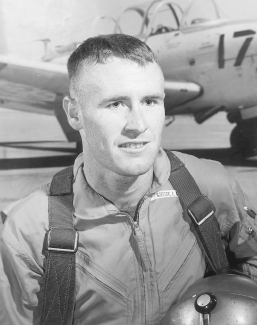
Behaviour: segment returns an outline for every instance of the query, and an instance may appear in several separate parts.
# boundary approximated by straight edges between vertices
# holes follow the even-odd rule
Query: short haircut
[[[86,40],[73,52],[69,58],[67,65],[69,78],[70,82],[77,76],[80,70],[84,64],[93,65],[99,63],[106,63],[110,57],[115,57],[132,61],[137,63],[141,66],[144,66],[150,63],[156,62],[158,65],[158,60],[152,51],[145,43],[138,39],[134,37],[128,35],[122,34],[110,34],[108,35],[102,35],[90,38]]]

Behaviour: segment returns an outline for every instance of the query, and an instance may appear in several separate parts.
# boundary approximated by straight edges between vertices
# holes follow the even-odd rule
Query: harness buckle
[[[188,208],[188,210],[187,210],[189,214],[195,223],[196,225],[200,226],[202,224],[213,215],[214,215],[214,211],[213,210],[204,217],[199,221],[197,220],[192,211]]]
[[[47,231],[47,248],[45,248],[49,251],[52,251],[68,253],[74,253],[77,251],[78,247],[79,236],[77,231],[71,228],[56,228],[54,227]]]

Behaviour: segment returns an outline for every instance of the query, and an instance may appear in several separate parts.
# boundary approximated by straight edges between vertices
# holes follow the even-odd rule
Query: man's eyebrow
[[[111,96],[103,99],[99,104],[99,106],[105,105],[111,102],[115,102],[131,100],[129,96]],[[161,100],[163,99],[165,95],[160,93],[153,93],[155,94],[150,94],[143,97],[142,100],[152,99]]]
[[[162,99],[160,100],[164,99],[165,95],[164,93],[155,93],[157,94],[152,94],[144,96],[143,100],[144,98],[144,100],[147,99],[158,99],[156,100]]]
[[[110,102],[116,102],[129,100],[129,97],[127,96],[110,96],[112,97],[107,97],[102,100],[99,104],[100,106],[106,104]]]

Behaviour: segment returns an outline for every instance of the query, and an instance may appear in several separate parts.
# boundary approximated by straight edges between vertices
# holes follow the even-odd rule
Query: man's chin
[[[119,168],[119,174],[123,176],[138,176],[146,174],[153,166],[155,160],[157,155],[158,155],[159,149],[157,150],[153,150],[153,149],[142,153],[137,156],[135,155],[119,155],[119,157],[117,157],[116,164],[115,164],[118,168],[117,167],[116,172]]]
[[[153,164],[148,162],[147,163],[137,164],[131,164],[127,166],[123,166],[120,171],[120,175],[130,177],[135,177],[143,175],[147,173],[152,168]]]

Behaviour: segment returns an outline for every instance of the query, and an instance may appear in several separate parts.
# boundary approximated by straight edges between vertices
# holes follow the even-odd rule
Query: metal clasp
[[[47,250],[49,251],[66,252],[70,253],[71,252],[75,253],[77,251],[78,247],[79,236],[77,231],[73,229],[65,228],[51,228],[47,233]]]
[[[188,209],[188,212],[192,218],[195,223],[199,226],[202,224],[215,213],[214,212],[213,210],[198,222],[194,215],[190,209]]]

